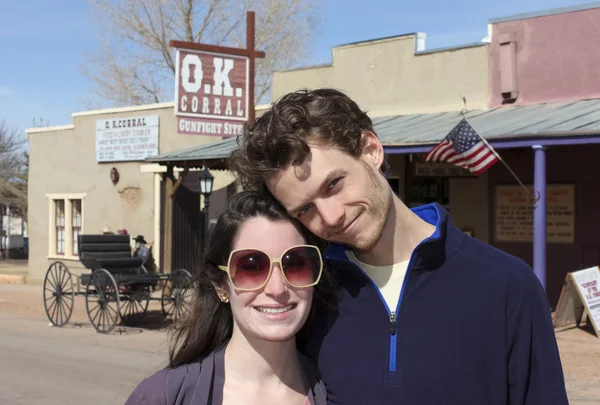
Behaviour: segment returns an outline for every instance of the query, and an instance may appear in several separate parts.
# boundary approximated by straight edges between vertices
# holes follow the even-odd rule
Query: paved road
[[[166,343],[167,333],[163,330],[147,330],[133,329],[124,334],[100,335],[90,326],[81,311],[76,311],[74,319],[86,323],[81,327],[71,325],[63,328],[50,327],[43,311],[40,286],[0,284],[0,405],[31,405],[35,404],[54,405],[87,404],[92,405],[123,404],[135,386],[144,378],[163,366],[166,360]],[[84,308],[83,298],[76,298],[75,307]]]

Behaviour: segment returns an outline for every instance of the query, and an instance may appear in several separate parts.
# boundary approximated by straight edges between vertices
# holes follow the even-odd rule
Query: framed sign
[[[451,164],[440,162],[414,162],[414,173],[416,177],[476,177],[468,170]]]
[[[106,119],[96,120],[96,162],[135,161],[142,161],[149,157],[157,155],[159,148],[159,116],[138,116],[113,119]]]
[[[495,205],[495,240],[501,242],[533,242],[533,204],[523,186],[513,185],[496,186]],[[575,184],[554,184],[547,186],[546,203],[546,230],[548,243],[574,243],[575,227]],[[533,196],[533,188],[528,186],[529,191]]]
[[[175,114],[177,118],[177,130],[180,134],[203,135],[226,137],[236,136],[242,131],[244,123],[248,120],[249,100],[249,57],[187,49],[177,49],[176,55]]]

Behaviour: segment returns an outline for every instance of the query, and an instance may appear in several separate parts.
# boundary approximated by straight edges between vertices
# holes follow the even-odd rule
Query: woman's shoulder
[[[196,362],[172,368],[165,368],[144,379],[132,392],[124,405],[169,405],[174,404],[175,399],[181,391],[186,389],[185,387],[191,383],[196,381],[200,374],[201,366],[200,362]]]
[[[312,360],[301,352],[298,350],[298,355],[300,359],[304,369],[310,385],[314,403],[318,405],[322,404],[326,404],[326,400],[327,396],[325,386],[323,382],[320,374],[318,368]]]

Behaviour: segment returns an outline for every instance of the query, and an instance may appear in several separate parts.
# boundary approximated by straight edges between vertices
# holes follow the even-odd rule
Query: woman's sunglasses
[[[235,289],[243,291],[254,291],[263,288],[267,283],[271,276],[274,263],[279,263],[285,281],[291,286],[298,288],[306,288],[316,285],[321,277],[323,266],[322,256],[318,248],[312,245],[298,245],[290,248],[283,252],[280,258],[274,259],[264,252],[257,249],[240,249],[231,251],[227,266],[217,266],[222,270],[227,272],[230,280]]]

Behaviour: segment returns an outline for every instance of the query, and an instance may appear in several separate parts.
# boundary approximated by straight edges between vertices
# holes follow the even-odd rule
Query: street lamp
[[[209,220],[209,212],[210,196],[212,192],[214,177],[206,167],[200,174],[199,177],[200,189],[201,193],[204,197],[205,228],[204,232],[205,248],[208,244]]]

